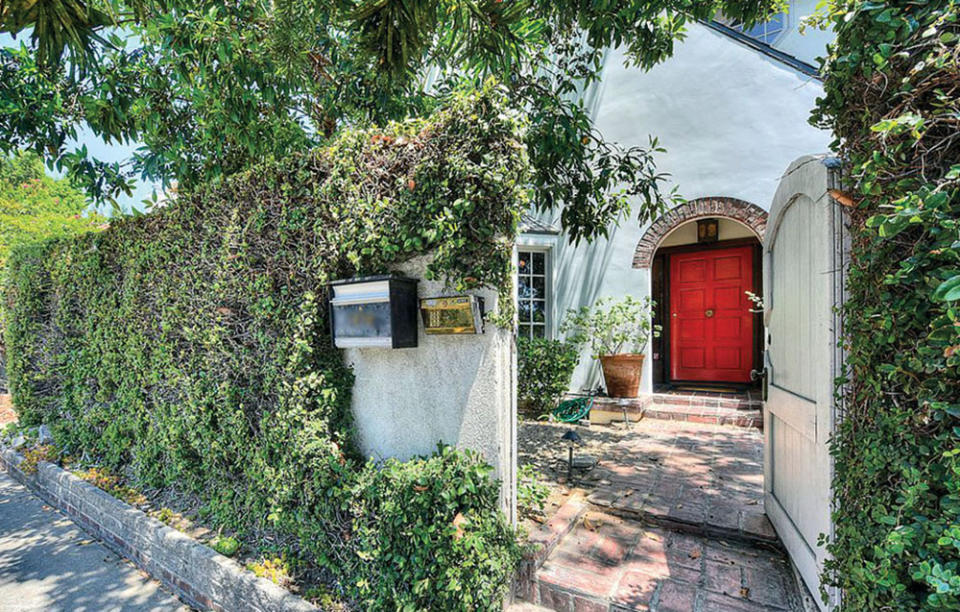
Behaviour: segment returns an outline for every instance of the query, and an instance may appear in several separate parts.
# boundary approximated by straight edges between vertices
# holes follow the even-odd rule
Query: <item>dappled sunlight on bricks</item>
[[[777,611],[798,609],[799,595],[783,553],[776,548],[777,537],[763,509],[762,436],[761,431],[675,421],[643,420],[627,429],[610,426],[578,427],[585,444],[575,452],[597,456],[598,466],[574,483],[576,490],[582,490],[588,504],[533,578],[536,585],[525,590],[538,598],[538,604],[564,610],[589,609],[702,612],[709,610]],[[524,423],[521,428],[541,428],[542,440],[565,431],[568,427]],[[558,514],[573,515],[572,509],[562,508]]]

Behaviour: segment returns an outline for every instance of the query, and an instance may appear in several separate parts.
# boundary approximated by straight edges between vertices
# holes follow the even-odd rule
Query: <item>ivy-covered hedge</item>
[[[498,510],[498,488],[479,456],[443,449],[432,458],[378,466],[360,461],[353,443],[350,412],[352,375],[329,340],[325,283],[337,277],[386,272],[392,264],[424,253],[434,255],[428,273],[463,289],[485,285],[510,290],[511,240],[526,199],[527,164],[520,118],[504,109],[500,92],[491,86],[478,93],[456,96],[432,118],[346,132],[327,148],[263,166],[188,195],[154,214],[117,221],[107,231],[21,249],[12,255],[4,300],[11,386],[22,422],[51,424],[63,452],[96,459],[151,486],[175,485],[201,495],[213,520],[242,530],[264,525],[298,537],[302,548],[337,577],[345,595],[365,609],[495,609],[517,555],[514,535]]]
[[[836,132],[839,148],[851,166],[852,193],[839,195],[851,205],[853,240],[845,318],[849,370],[842,419],[831,445],[835,463],[835,537],[828,547],[834,559],[826,564],[825,581],[842,589],[844,610],[881,610],[960,609],[960,266],[960,26],[956,1],[867,2],[860,0],[832,0],[830,20],[838,35],[826,69],[825,98],[819,103],[818,122]]]

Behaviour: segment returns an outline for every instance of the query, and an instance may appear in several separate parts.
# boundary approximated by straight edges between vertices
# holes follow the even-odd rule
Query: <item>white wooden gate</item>
[[[833,593],[829,605],[819,601],[820,573],[827,553],[818,543],[821,535],[832,536],[831,509],[832,463],[827,444],[836,419],[835,379],[841,372],[842,356],[836,344],[841,322],[836,307],[842,303],[846,240],[842,208],[827,192],[840,178],[833,158],[808,156],[796,160],[785,173],[773,202],[764,239],[764,271],[767,395],[764,407],[764,450],[765,510],[812,594],[824,610],[837,603]]]

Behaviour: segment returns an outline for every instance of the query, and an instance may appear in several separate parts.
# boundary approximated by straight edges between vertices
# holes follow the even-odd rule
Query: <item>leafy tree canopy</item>
[[[75,188],[65,179],[55,180],[45,174],[42,162],[36,154],[25,153],[6,158],[0,158],[0,270],[4,264],[11,249],[15,246],[57,236],[77,234],[98,229],[104,222],[103,218],[95,214],[86,214],[89,203],[85,194]]]
[[[663,176],[656,169],[652,155],[660,149],[654,139],[648,148],[618,146],[598,134],[579,95],[602,74],[604,52],[614,45],[626,49],[629,62],[646,69],[669,56],[690,20],[709,19],[718,11],[748,24],[781,7],[781,0],[273,0],[190,1],[182,0],[17,0],[0,6],[0,31],[18,35],[20,46],[0,50],[0,151],[33,148],[50,164],[64,169],[99,202],[130,192],[135,176],[189,189],[263,161],[322,144],[340,127],[427,113],[449,89],[474,87],[492,76],[506,85],[515,106],[526,109],[532,122],[526,140],[534,167],[535,206],[541,210],[561,206],[563,223],[575,241],[605,234],[607,226],[627,214],[632,196],[642,200],[641,220],[675,195],[662,193]],[[107,142],[143,143],[137,153],[124,163],[105,163],[91,156],[83,146],[70,145],[84,123]]]

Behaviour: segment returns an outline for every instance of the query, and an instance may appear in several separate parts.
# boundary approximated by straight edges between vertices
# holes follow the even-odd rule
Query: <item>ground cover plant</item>
[[[835,466],[834,535],[824,579],[842,589],[844,610],[960,609],[960,276],[960,8],[955,1],[863,2],[831,1],[829,18],[838,35],[825,69],[825,97],[820,101],[817,121],[837,134],[837,144],[850,166],[850,192],[833,194],[849,207],[853,241],[844,318],[848,373],[842,393],[842,417],[831,445]]]
[[[498,511],[499,489],[479,455],[440,447],[435,455],[405,462],[363,463],[354,446],[350,415],[351,373],[331,344],[327,324],[326,283],[334,278],[388,271],[392,264],[426,253],[434,256],[427,272],[461,290],[485,285],[511,294],[511,244],[521,210],[527,206],[528,169],[522,119],[505,109],[503,91],[490,84],[471,94],[456,94],[433,117],[344,132],[328,147],[268,163],[183,195],[153,214],[116,221],[105,231],[16,249],[10,259],[3,304],[11,386],[22,425],[49,423],[61,452],[93,459],[115,473],[131,474],[135,485],[180,487],[204,498],[204,516],[237,533],[265,526],[298,539],[301,550],[336,576],[343,597],[362,609],[495,609],[518,555],[514,534]],[[507,300],[501,300],[501,317],[511,319]]]

